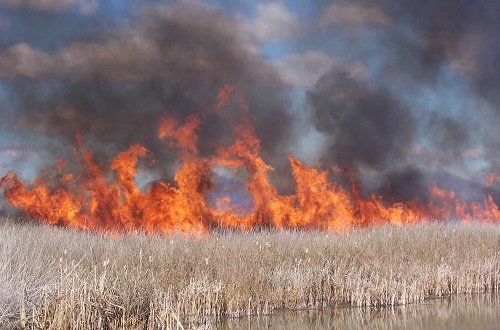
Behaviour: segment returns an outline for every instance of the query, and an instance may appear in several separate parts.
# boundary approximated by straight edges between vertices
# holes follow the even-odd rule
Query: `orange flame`
[[[270,183],[268,173],[274,169],[260,157],[260,142],[248,117],[248,106],[242,94],[233,87],[226,84],[218,94],[215,106],[220,109],[227,105],[235,93],[237,103],[242,110],[242,117],[239,123],[233,126],[234,140],[231,145],[218,148],[212,157],[202,157],[198,155],[197,134],[203,123],[197,115],[188,116],[182,125],[170,113],[160,119],[158,137],[167,147],[177,149],[180,156],[177,172],[174,177],[175,186],[163,181],[156,181],[143,192],[136,184],[137,167],[141,158],[154,156],[144,146],[137,144],[116,156],[108,168],[99,167],[94,161],[92,152],[84,147],[84,138],[78,135],[73,151],[76,158],[80,160],[81,168],[79,173],[66,173],[67,161],[63,159],[56,162],[57,180],[48,180],[44,174],[30,183],[23,182],[14,171],[8,172],[0,181],[5,196],[13,206],[24,210],[30,217],[40,219],[49,223],[90,230],[97,230],[109,233],[144,231],[148,233],[206,233],[217,227],[247,229],[257,227],[318,229],[330,231],[344,231],[352,227],[361,227],[389,222],[397,226],[430,218],[444,219],[454,217],[469,221],[476,219],[487,221],[498,221],[500,214],[499,206],[494,202],[489,189],[498,178],[494,175],[489,176],[487,187],[488,194],[483,203],[467,203],[459,200],[454,192],[444,190],[435,185],[430,186],[431,201],[425,204],[416,201],[386,205],[380,196],[362,197],[358,183],[351,171],[335,168],[330,171],[304,165],[293,156],[288,156],[296,186],[295,194],[282,197]],[[209,203],[207,195],[214,187],[214,170],[218,166],[236,172],[246,172],[246,189],[251,197],[253,206],[251,210],[232,204],[231,195],[217,198],[215,203]],[[329,179],[331,172],[345,175],[351,182],[350,190]]]

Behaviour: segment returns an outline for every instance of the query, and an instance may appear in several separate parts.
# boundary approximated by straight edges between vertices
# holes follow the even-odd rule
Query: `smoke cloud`
[[[409,109],[394,98],[386,89],[375,87],[349,76],[349,72],[333,70],[321,78],[310,93],[309,98],[315,113],[314,121],[318,130],[330,136],[331,140],[328,151],[323,159],[342,166],[363,165],[380,170],[386,167],[401,155],[412,140],[415,133],[415,121]]]
[[[38,10],[58,11],[62,11],[67,10],[72,7],[77,7],[80,12],[85,13],[89,13],[96,9],[97,5],[97,0],[0,0],[0,5],[4,5],[12,7],[26,7]]]
[[[500,46],[496,35],[499,28],[500,3],[489,1],[466,2],[462,1],[410,1],[403,4],[390,1],[339,1],[332,5],[316,0],[320,20],[310,28],[318,32],[318,39],[308,40],[308,47],[326,44],[328,40],[334,40],[347,48],[337,51],[361,63],[375,63],[369,79],[354,78],[347,70],[339,70],[334,67],[321,77],[306,95],[314,127],[326,137],[322,163],[329,165],[341,164],[355,169],[360,177],[364,172],[379,178],[371,180],[380,192],[391,192],[410,199],[420,195],[430,180],[427,174],[445,168],[462,176],[484,182],[487,174],[498,170],[500,159],[497,155],[500,148],[498,131],[500,102],[498,91],[500,83]],[[452,181],[451,177],[441,175],[441,181]],[[387,188],[387,182],[391,182],[391,188]]]
[[[80,0],[50,1],[0,1],[0,7],[17,14],[0,20],[6,38],[0,41],[0,108],[10,123],[4,126],[32,136],[43,135],[39,142],[50,159],[70,154],[75,134],[82,134],[102,164],[131,144],[142,143],[162,161],[174,161],[175,155],[156,139],[159,118],[169,111],[180,121],[192,114],[203,113],[203,125],[199,141],[201,154],[211,154],[215,145],[229,145],[232,141],[232,126],[241,116],[237,106],[224,113],[215,111],[213,106],[217,92],[225,83],[236,86],[247,99],[257,135],[262,141],[262,157],[278,169],[273,175],[284,185],[290,171],[286,154],[319,155],[318,159],[299,159],[310,163],[319,160],[325,168],[337,165],[351,167],[371,190],[412,198],[425,188],[430,173],[442,170],[481,184],[488,174],[500,169],[500,93],[500,46],[497,35],[500,28],[500,1],[411,0],[403,3],[385,0],[316,0],[299,5],[292,1],[258,2],[218,0],[208,5],[196,0],[134,6],[126,17],[97,23],[100,9],[110,4]],[[16,40],[9,31],[21,21],[26,23]],[[452,181],[451,176],[440,175],[440,181]],[[306,138],[296,137],[303,132],[308,133]],[[94,22],[92,29],[82,23]]]
[[[142,143],[161,158],[166,149],[156,138],[159,117],[170,111],[179,121],[193,113],[205,113],[200,139],[202,153],[209,153],[213,145],[231,143],[231,121],[237,122],[242,114],[237,112],[225,118],[212,109],[219,89],[225,84],[235,85],[245,95],[251,109],[257,133],[262,139],[263,154],[272,160],[287,134],[291,118],[287,111],[287,103],[284,85],[277,73],[254,48],[233,18],[199,2],[183,2],[178,4],[140,6],[135,9],[137,16],[128,26],[113,30],[101,30],[98,41],[75,41],[53,52],[35,49],[24,43],[16,44],[0,52],[0,78],[12,81],[7,87],[8,104],[16,111],[20,128],[40,132],[61,140],[65,146],[72,145],[76,133],[85,136],[88,144],[94,143],[99,156],[105,161],[135,143]],[[276,122],[280,122],[280,129],[273,129]]]

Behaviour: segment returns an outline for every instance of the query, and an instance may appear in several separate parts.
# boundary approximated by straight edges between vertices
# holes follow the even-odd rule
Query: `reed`
[[[495,224],[450,222],[444,223],[424,222],[403,227],[386,226],[352,230],[346,233],[287,230],[263,230],[246,232],[218,231],[209,236],[147,236],[140,233],[112,237],[100,234],[41,225],[28,220],[3,219],[0,224],[0,328],[24,329],[209,329],[225,318],[267,314],[282,308],[298,309],[303,308],[325,309],[335,305],[374,306],[398,305],[420,302],[427,298],[444,296],[456,293],[478,293],[498,291],[500,282],[500,226]]]

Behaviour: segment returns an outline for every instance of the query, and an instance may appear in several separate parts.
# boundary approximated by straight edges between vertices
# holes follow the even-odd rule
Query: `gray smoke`
[[[9,34],[0,43],[0,79],[8,81],[3,87],[4,109],[20,131],[41,133],[61,143],[44,148],[55,159],[66,151],[69,156],[75,133],[84,135],[90,148],[97,151],[100,162],[104,163],[131,144],[140,143],[151,149],[159,160],[175,160],[175,153],[167,150],[156,138],[158,120],[165,112],[171,112],[180,120],[194,113],[204,113],[200,142],[202,154],[211,154],[214,146],[231,144],[231,126],[241,115],[236,106],[224,113],[212,110],[218,90],[225,84],[234,85],[246,96],[265,160],[278,167],[276,181],[285,186],[289,168],[286,162],[286,152],[294,149],[292,128],[299,126],[288,110],[290,91],[268,60],[259,53],[261,48],[246,33],[238,16],[223,12],[197,1],[183,1],[165,5],[144,5],[136,7],[133,15],[120,22],[96,23],[93,28],[85,27],[70,14],[57,16],[57,21],[51,21],[51,14],[25,10],[15,18],[26,22],[26,30],[20,31],[22,43],[11,40]],[[369,76],[354,75],[347,67],[337,65],[321,77],[306,95],[306,105],[298,118],[312,118],[310,123],[326,140],[318,147],[312,142],[310,148],[324,148],[320,161],[327,167],[337,165],[350,167],[361,179],[365,175],[379,176],[365,185],[410,199],[424,189],[428,171],[453,170],[467,178],[467,171],[474,172],[469,178],[478,182],[500,167],[500,95],[500,45],[497,34],[500,29],[500,1],[412,0],[402,2],[386,0],[315,0],[307,3],[316,6],[301,32],[291,42],[299,55],[311,50],[325,53],[368,68]],[[254,6],[244,1],[218,0],[229,10],[252,11]],[[442,91],[447,103],[431,99]],[[463,97],[456,102],[452,97]]]
[[[339,164],[353,168],[361,177],[363,172],[378,173],[380,186],[391,180],[407,183],[410,189],[424,187],[422,178],[427,171],[435,171],[444,166],[458,171],[471,166],[476,170],[480,169],[483,180],[490,171],[496,171],[499,165],[500,137],[498,133],[500,101],[498,90],[500,86],[500,45],[497,34],[500,28],[500,2],[484,0],[478,1],[408,1],[404,2],[355,0],[351,1],[339,1],[334,4],[316,1],[318,8],[323,10],[319,37],[308,44],[318,45],[333,37],[347,46],[339,51],[360,62],[378,62],[377,69],[370,78],[363,80],[333,69],[322,77],[307,95],[315,128],[327,137],[327,147],[322,161],[328,165]],[[464,94],[471,96],[465,103],[458,104],[450,100],[448,108],[432,105],[432,100],[419,100],[414,97],[425,90],[443,90],[461,85]],[[394,182],[391,190],[411,197],[399,182]]]
[[[231,143],[231,125],[238,122],[242,114],[235,106],[231,113],[222,114],[213,110],[218,90],[225,84],[232,84],[244,94],[249,104],[257,133],[262,140],[263,155],[272,159],[287,134],[291,119],[288,113],[284,87],[278,75],[252,47],[240,31],[239,25],[234,19],[198,2],[188,2],[179,4],[142,6],[136,9],[137,17],[128,25],[98,30],[92,41],[74,41],[53,52],[40,51],[25,44],[17,44],[0,52],[0,75],[12,81],[6,88],[9,106],[15,110],[20,128],[44,133],[62,141],[66,149],[71,146],[77,133],[85,136],[89,147],[96,150],[103,163],[132,144],[142,143],[161,159],[173,156],[157,139],[158,119],[167,112],[173,113],[180,122],[190,114],[204,113],[200,140],[202,153],[212,153],[214,145]],[[280,122],[280,129],[276,129],[276,122]]]
[[[385,89],[375,86],[370,86],[366,83],[350,77],[348,73],[343,71],[332,70],[318,81],[313,91],[309,92],[309,99],[315,114],[314,119],[315,124],[319,131],[329,135],[331,142],[323,160],[342,166],[366,166],[377,169],[382,169],[399,156],[412,140],[415,132],[415,121],[409,109],[398,101]]]

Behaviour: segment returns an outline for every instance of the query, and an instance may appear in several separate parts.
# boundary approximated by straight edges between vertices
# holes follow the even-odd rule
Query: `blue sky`
[[[0,176],[11,168],[31,179],[57,158],[68,155],[75,133],[84,134],[103,162],[133,143],[143,143],[163,160],[172,156],[167,152],[163,154],[153,136],[157,118],[168,109],[180,117],[199,111],[212,101],[216,90],[225,83],[238,85],[248,98],[256,119],[255,125],[263,143],[263,157],[279,170],[287,170],[286,156],[291,153],[310,165],[320,161],[324,166],[343,165],[355,168],[359,174],[383,176],[406,171],[432,172],[443,171],[478,182],[484,182],[488,173],[497,172],[499,167],[500,81],[498,32],[500,4],[486,0],[467,3],[452,1],[411,0],[402,5],[394,1],[206,0],[164,1],[28,0],[0,0]],[[216,119],[209,119],[203,138],[225,141]]]

